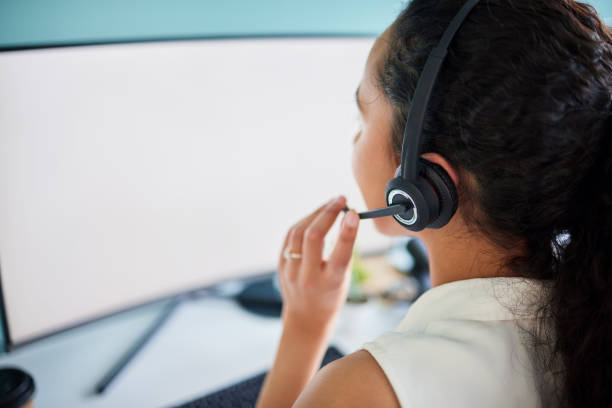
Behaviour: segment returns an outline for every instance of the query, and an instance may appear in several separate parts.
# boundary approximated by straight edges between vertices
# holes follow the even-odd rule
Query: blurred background
[[[281,302],[275,268],[285,233],[292,224],[335,195],[345,194],[350,208],[366,210],[351,170],[351,146],[358,119],[354,97],[372,42],[391,23],[407,3],[399,0],[309,1],[117,1],[0,1],[0,262],[3,365],[13,364],[27,369],[37,383],[37,406],[167,406],[192,399],[270,366],[280,327],[278,316]],[[346,354],[381,331],[393,329],[413,300],[429,287],[426,249],[417,240],[381,236],[368,219],[362,222],[355,250],[349,299],[334,342]],[[96,388],[132,350],[134,356],[104,393]],[[611,25],[612,4],[607,0],[589,1]],[[326,239],[326,255],[333,246],[338,227],[336,223]],[[241,339],[247,332],[252,338],[247,347]]]

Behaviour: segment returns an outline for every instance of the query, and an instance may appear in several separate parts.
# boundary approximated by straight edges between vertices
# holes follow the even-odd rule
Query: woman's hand
[[[350,210],[343,218],[338,240],[328,260],[322,260],[325,237],[340,212],[346,205],[346,198],[341,196],[323,205],[291,227],[285,238],[278,264],[278,271],[283,300],[282,317],[284,324],[296,325],[308,332],[330,330],[338,311],[346,299],[350,282],[352,253],[360,218],[354,210]],[[292,253],[301,254],[301,258],[285,258],[284,254],[286,250]]]

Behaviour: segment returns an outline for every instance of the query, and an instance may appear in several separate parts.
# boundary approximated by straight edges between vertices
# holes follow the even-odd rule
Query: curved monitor
[[[275,270],[284,235],[291,225],[333,196],[344,193],[351,208],[366,209],[351,171],[351,152],[357,113],[354,97],[373,38],[276,38],[144,43],[55,48],[0,53],[0,266],[9,342],[11,347],[141,303],[237,277],[245,277]],[[389,246],[389,238],[376,233],[372,222],[363,221],[356,244],[361,251],[378,251]],[[328,237],[328,250],[336,234],[340,217]]]

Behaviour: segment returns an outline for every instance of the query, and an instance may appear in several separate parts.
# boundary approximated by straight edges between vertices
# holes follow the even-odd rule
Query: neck
[[[431,285],[433,287],[459,280],[475,278],[481,278],[507,276],[517,276],[510,271],[503,267],[504,258],[508,253],[500,250],[482,238],[473,237],[466,234],[441,234],[437,232],[430,233],[435,230],[429,230],[427,234],[422,234],[421,238],[428,251]]]

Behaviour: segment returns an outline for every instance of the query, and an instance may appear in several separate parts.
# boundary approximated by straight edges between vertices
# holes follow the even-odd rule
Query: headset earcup
[[[424,159],[420,158],[422,169],[420,174],[433,188],[438,196],[439,204],[439,215],[426,227],[435,229],[440,228],[448,223],[456,211],[458,204],[458,198],[456,188],[454,183],[442,166]]]
[[[393,216],[397,222],[407,229],[413,231],[420,231],[426,227],[432,217],[429,203],[434,200],[437,205],[437,199],[433,190],[422,178],[418,180],[420,187],[416,184],[405,180],[400,177],[397,177],[390,180],[387,184],[385,194],[387,205],[398,204],[411,204],[408,210]],[[424,190],[422,184],[427,184]]]

